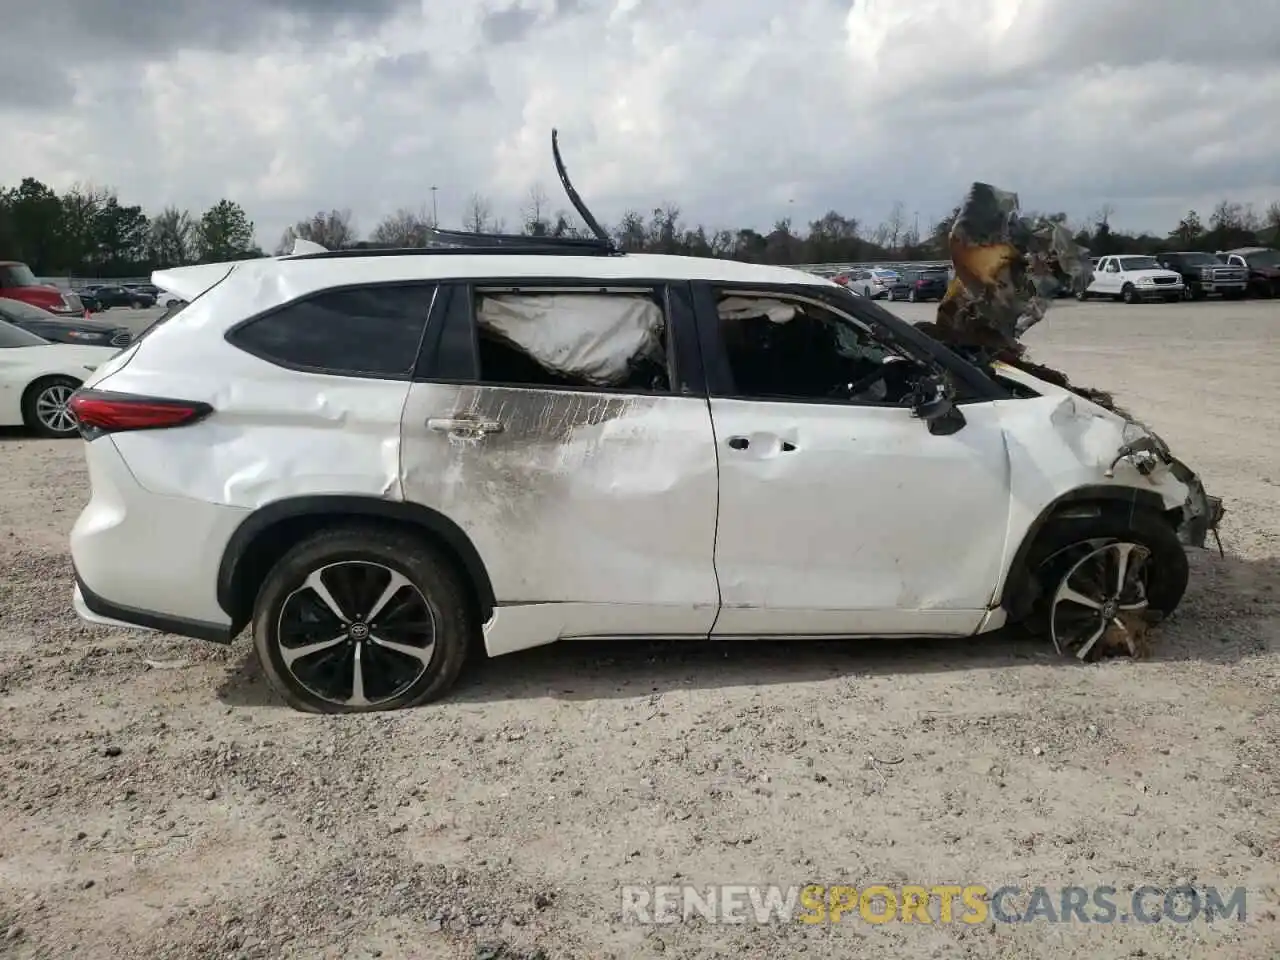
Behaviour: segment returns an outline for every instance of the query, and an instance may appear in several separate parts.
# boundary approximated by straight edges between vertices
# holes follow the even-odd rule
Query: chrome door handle
[[[500,421],[468,418],[429,418],[426,422],[427,428],[439,432],[478,434],[486,435],[502,432],[504,426]]]

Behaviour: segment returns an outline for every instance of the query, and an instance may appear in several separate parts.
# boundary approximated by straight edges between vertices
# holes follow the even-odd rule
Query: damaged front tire
[[[1112,656],[1142,657],[1149,651],[1148,630],[1175,611],[1185,592],[1190,574],[1186,553],[1172,526],[1161,515],[1139,509],[1105,510],[1087,517],[1064,517],[1050,521],[1040,533],[1028,561],[1038,596],[1027,624],[1032,632],[1049,640],[1061,654],[1088,662]]]

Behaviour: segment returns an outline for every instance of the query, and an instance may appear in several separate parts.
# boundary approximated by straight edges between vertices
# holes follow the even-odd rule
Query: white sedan
[[[0,426],[23,426],[40,436],[58,438],[75,436],[78,432],[77,421],[67,405],[70,397],[96,367],[120,351],[116,348],[52,343],[0,320]]]

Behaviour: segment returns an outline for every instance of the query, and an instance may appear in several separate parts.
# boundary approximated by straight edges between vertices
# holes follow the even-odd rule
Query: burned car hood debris
[[[949,233],[949,250],[956,275],[938,309],[936,322],[917,322],[916,327],[989,371],[994,362],[1004,362],[1128,418],[1109,392],[1072,384],[1064,373],[1029,360],[1020,337],[1042,320],[1062,285],[1074,290],[1088,284],[1092,271],[1087,249],[1076,244],[1065,225],[1045,219],[1021,216],[1017,194],[980,181],[972,184]]]

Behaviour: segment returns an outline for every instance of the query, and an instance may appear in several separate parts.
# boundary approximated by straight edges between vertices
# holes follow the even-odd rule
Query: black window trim
[[[429,322],[427,335],[413,377],[414,382],[491,388],[630,396],[706,398],[706,381],[688,281],[639,277],[602,278],[598,277],[544,276],[499,277],[494,276],[442,281]],[[473,317],[476,292],[496,289],[511,292],[549,290],[585,293],[623,289],[651,291],[661,299],[667,325],[667,361],[670,387],[666,393],[614,387],[501,383],[481,380],[479,366],[478,329]],[[440,369],[440,346],[446,334],[446,325],[465,323],[471,340],[470,372]]]
[[[873,301],[858,296],[838,286],[742,282],[694,281],[692,285],[699,339],[710,398],[763,403],[789,403],[826,406],[906,409],[896,404],[848,399],[784,397],[747,397],[737,392],[726,349],[719,330],[719,315],[716,307],[717,291],[731,291],[815,300],[836,311],[849,315],[869,327],[875,335],[899,346],[916,359],[931,361],[951,373],[974,394],[956,402],[961,405],[1013,398],[1009,389],[971,363]]]
[[[224,340],[238,350],[277,367],[299,373],[401,383],[411,382],[419,361],[432,314],[439,298],[440,279],[424,280],[399,280],[350,283],[325,287],[308,292],[283,303],[272,306],[237,322],[224,332]],[[413,361],[402,374],[393,374],[377,371],[362,371],[326,368],[296,363],[268,355],[234,339],[235,334],[244,328],[301,304],[330,294],[360,290],[407,287],[412,288],[433,287],[432,295],[423,314]]]

